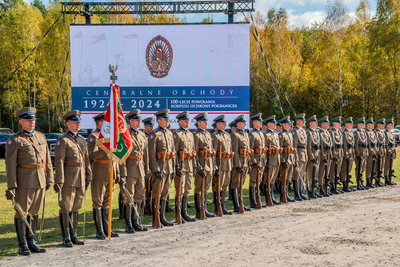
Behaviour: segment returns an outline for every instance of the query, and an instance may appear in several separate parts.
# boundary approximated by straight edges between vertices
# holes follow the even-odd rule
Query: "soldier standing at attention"
[[[377,177],[379,177],[379,179],[377,178],[375,182],[375,186],[383,186],[383,185],[380,181],[380,176],[382,173],[384,169],[385,163],[386,149],[386,145],[385,124],[385,119],[383,118],[378,120],[377,121],[377,125],[378,127],[375,131],[377,139],[377,160],[376,167]]]
[[[54,188],[57,194],[61,190],[62,201],[64,202],[67,210],[65,210],[63,204],[59,202],[60,208],[59,212],[61,228],[64,240],[63,245],[71,248],[73,244],[82,245],[85,243],[78,239],[76,234],[78,217],[78,212],[82,205],[83,198],[92,179],[92,174],[86,141],[85,138],[77,133],[80,129],[81,111],[75,110],[69,112],[63,117],[68,128],[67,133],[57,139],[55,151],[55,160],[56,176]],[[73,225],[71,227],[68,216],[70,217]]]
[[[342,133],[340,127],[342,122],[340,116],[332,119],[332,128],[330,131],[331,138],[333,143],[332,158],[333,162],[332,162],[329,174],[331,186],[331,193],[335,194],[344,193],[338,189],[337,184],[338,186],[338,177],[335,177],[335,175],[340,176],[340,172],[343,160],[344,153],[343,152],[343,142]]]
[[[166,220],[165,215],[165,210],[167,203],[167,199],[171,185],[171,182],[175,175],[175,149],[173,135],[171,131],[167,129],[170,120],[169,117],[169,110],[167,109],[155,113],[159,127],[153,131],[151,133],[149,137],[148,150],[149,154],[150,170],[152,174],[152,187],[153,189],[157,188],[158,182],[161,182],[161,198],[160,219],[162,226],[173,226],[174,224]],[[155,211],[157,190],[152,190],[152,203],[153,225],[155,220],[156,213]]]
[[[53,180],[53,170],[48,146],[44,134],[35,130],[36,116],[36,109],[32,107],[28,107],[20,110],[16,114],[19,118],[19,123],[22,128],[19,133],[9,137],[7,141],[6,152],[6,163],[7,185],[6,198],[10,200],[14,199],[21,208],[23,215],[27,215],[26,219],[35,235],[38,218],[38,214],[45,196],[45,190],[49,189]],[[29,255],[33,252],[38,253],[43,253],[47,250],[38,246],[34,237],[27,227],[21,215],[16,208],[16,213],[14,217],[14,221],[18,239],[19,249],[19,254],[24,255]]]
[[[329,178],[329,172],[331,164],[332,156],[332,151],[333,143],[330,135],[328,130],[330,122],[329,121],[329,117],[325,115],[320,121],[320,126],[321,126],[319,131],[321,139],[321,158],[319,163],[319,167],[318,182],[320,189],[319,194],[325,197],[329,197],[329,195],[333,195],[328,191],[328,184],[326,184],[325,175]]]
[[[302,190],[305,180],[304,181],[308,157],[307,156],[307,137],[306,132],[303,128],[305,121],[305,113],[300,113],[295,116],[295,121],[296,125],[293,130],[292,135],[293,133],[293,147],[297,149],[295,156],[296,156],[297,168],[298,171],[294,170],[293,181],[294,186],[295,200],[298,201],[304,200],[308,200],[308,197],[304,196],[302,192],[304,191]],[[299,176],[302,175],[303,177]]]
[[[357,130],[354,133],[355,145],[356,163],[356,167],[355,172],[357,184],[357,190],[361,190],[368,189],[363,184],[363,174],[366,168],[366,163],[368,156],[368,144],[367,135],[364,129],[365,127],[365,118],[363,117],[356,121],[357,126]]]
[[[375,178],[375,173],[377,173],[376,169],[377,151],[378,150],[377,139],[376,135],[374,131],[374,122],[373,118],[371,118],[366,121],[367,128],[365,129],[367,137],[368,143],[368,155],[366,167],[366,187],[370,188],[374,188],[373,182],[374,176]],[[372,173],[372,169],[374,169],[374,173]]]
[[[261,130],[263,120],[262,119],[262,113],[258,113],[250,118],[251,122],[252,122],[253,128],[250,132],[249,136],[250,142],[250,151],[251,149],[255,152],[250,157],[250,163],[252,167],[252,170],[250,174],[249,192],[250,196],[250,208],[257,208],[256,201],[256,187],[259,188],[260,184],[257,184],[257,172],[260,176],[259,180],[261,184],[262,176],[266,162],[265,147],[265,137]]]
[[[220,185],[221,191],[217,193],[217,185],[215,185],[213,189],[215,210],[215,214],[217,214],[217,194],[220,194],[220,202],[223,214],[228,215],[232,215],[232,213],[227,211],[225,207],[225,201],[226,191],[230,183],[231,178],[232,162],[233,154],[231,146],[231,138],[229,134],[225,131],[227,125],[225,119],[227,115],[221,115],[214,119],[214,121],[216,124],[217,130],[212,136],[212,143],[213,147],[217,154],[216,157],[216,163],[214,175],[218,177],[219,174],[220,180]]]
[[[134,203],[132,203],[129,197],[124,190],[122,190],[123,194],[125,214],[126,230],[127,233],[133,233],[136,231],[148,231],[140,224],[139,215],[141,212],[141,204],[144,200],[145,196],[145,177],[150,175],[149,165],[148,144],[148,139],[144,133],[145,132],[140,131],[141,121],[140,110],[136,109],[128,113],[125,117],[129,120],[130,128],[130,137],[132,145],[132,151],[124,163],[120,166],[121,170],[121,179],[120,183],[122,188],[124,186],[133,199]]]
[[[197,220],[189,217],[187,213],[188,203],[188,197],[191,191],[192,186],[193,171],[195,164],[195,153],[194,138],[193,134],[189,130],[189,123],[190,119],[188,110],[176,116],[177,119],[180,126],[180,128],[175,131],[173,136],[174,138],[175,147],[178,152],[176,156],[176,167],[175,165],[176,175],[174,181],[176,192],[178,188],[178,182],[181,181],[181,195],[176,197],[181,197],[181,216],[183,220],[187,222],[192,222]],[[176,206],[175,210],[178,212],[179,210]]]
[[[351,117],[344,119],[343,124],[345,125],[345,129],[343,132],[343,143],[344,149],[343,147],[344,157],[341,173],[341,180],[343,184],[343,191],[346,192],[350,192],[355,191],[349,185],[351,177],[350,174],[355,156],[355,152],[354,137],[352,131],[351,131],[353,127],[353,122],[352,117]]]
[[[307,182],[308,194],[309,198],[316,198],[321,196],[315,193],[315,188],[316,178],[318,173],[321,154],[321,147],[320,136],[317,130],[318,122],[315,114],[306,120],[309,125],[307,132],[307,152],[308,156],[307,173]]]
[[[268,128],[265,134],[266,147],[269,149],[271,148],[272,151],[268,151],[269,155],[267,157],[267,161],[265,167],[264,179],[265,189],[267,188],[267,171],[269,171],[270,181],[270,192],[272,201],[274,205],[278,205],[282,203],[277,201],[274,198],[274,188],[278,175],[281,161],[280,156],[280,145],[278,133],[275,131],[277,123],[275,119],[276,115],[273,115],[264,120]],[[265,192],[264,194],[266,198],[267,203],[267,193]]]
[[[282,126],[281,122],[277,122],[276,125],[276,132],[279,133],[281,132],[282,128]]]
[[[152,117],[148,117],[150,118],[147,118],[142,121],[144,125],[144,130],[143,130],[146,136],[146,137],[150,137],[149,136],[151,132],[152,131],[153,131],[155,123],[155,119]]]
[[[386,123],[386,132],[385,130],[386,136],[386,147],[387,147],[385,159],[385,167],[384,171],[385,181],[385,185],[397,185],[391,181],[392,174],[389,172],[393,171],[391,172],[395,171],[389,168],[391,168],[390,164],[391,160],[393,161],[396,157],[396,144],[394,134],[393,135],[394,121],[392,117],[391,119],[387,120]]]
[[[212,179],[214,168],[214,162],[215,152],[212,145],[211,134],[207,130],[208,120],[207,116],[208,112],[204,112],[199,114],[194,118],[198,124],[198,128],[194,136],[194,141],[196,156],[197,172],[195,178],[195,196],[196,218],[200,220],[201,211],[201,207],[202,179],[205,179],[204,194],[204,201],[205,213],[206,217],[215,217],[215,215],[208,212],[207,209],[207,201],[208,191],[210,187]]]
[[[230,177],[229,192],[229,199],[232,200],[233,200],[232,195],[233,195],[232,186],[232,179],[233,169],[231,169]],[[237,126],[235,121],[233,121],[229,124],[230,130],[230,134],[231,134],[237,130]],[[233,163],[233,160],[232,161]]]

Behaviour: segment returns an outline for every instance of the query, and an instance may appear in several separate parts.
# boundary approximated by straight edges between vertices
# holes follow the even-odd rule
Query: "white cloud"
[[[300,28],[304,26],[307,27],[311,26],[313,23],[317,22],[319,23],[323,21],[326,16],[326,12],[325,11],[321,11],[305,12],[306,13],[296,15],[292,14],[294,10],[288,10],[289,20],[291,25],[295,27]]]

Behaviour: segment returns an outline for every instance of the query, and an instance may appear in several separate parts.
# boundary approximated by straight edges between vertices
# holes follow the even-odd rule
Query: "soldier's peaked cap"
[[[82,112],[78,110],[75,110],[71,111],[65,114],[63,118],[66,122],[69,121],[77,122],[81,121],[81,117],[80,117]]]
[[[307,123],[309,123],[313,121],[318,121],[316,117],[316,115],[313,115],[307,119]]]
[[[365,122],[365,117],[363,117],[359,118],[356,122],[356,124],[361,123],[365,123],[366,121]]]
[[[154,126],[155,125],[155,121],[154,117],[149,117],[147,118],[146,118],[143,120],[141,121],[145,124],[144,125],[150,126]]]
[[[168,109],[163,110],[159,111],[154,114],[158,120],[159,117],[160,118],[165,119],[169,119],[169,114],[170,110]]]
[[[246,122],[245,118],[244,120],[244,114],[243,114],[241,115],[240,115],[234,120],[237,125],[237,123]]]
[[[324,117],[320,119],[319,123],[325,122],[329,122],[329,117],[328,116],[324,116]]]
[[[226,115],[221,115],[217,117],[214,119],[215,124],[216,123],[224,123],[228,122],[226,120]]]
[[[36,108],[32,107],[25,107],[18,111],[16,115],[20,118],[18,119],[27,120],[35,120],[36,118],[35,113],[36,115]]]
[[[254,115],[249,119],[252,121],[263,121],[262,117],[262,113],[258,113]]]
[[[265,123],[277,123],[276,119],[276,115],[273,115],[269,117],[264,120]]]
[[[201,113],[194,117],[194,118],[197,122],[202,121],[208,121],[208,116],[207,118],[208,113],[206,112],[202,112],[204,113]]]
[[[105,114],[106,116],[106,111],[105,111],[101,113],[93,117],[93,118],[95,122],[99,121],[104,120]]]
[[[394,123],[394,120],[395,119],[391,118],[386,121],[386,125],[392,123]]]
[[[377,120],[377,124],[385,124],[385,118],[382,118]]]
[[[235,127],[233,128],[237,128],[236,122],[234,121],[232,121],[229,125],[230,128]]]
[[[280,120],[281,125],[282,124],[287,123],[291,123],[290,116],[286,116]]]
[[[189,111],[185,111],[181,113],[176,116],[176,118],[179,120],[177,121],[184,120],[188,120],[190,119],[189,115]]]
[[[141,110],[140,109],[137,109],[133,110],[126,115],[126,118],[130,120],[141,120],[141,118],[140,114]]]
[[[373,118],[370,118],[366,120],[367,125],[368,124],[370,123],[374,124],[374,122]]]
[[[296,114],[295,116],[295,120],[305,120],[305,115],[307,114],[303,113],[299,113],[301,114]]]
[[[349,123],[353,123],[353,118],[351,117],[349,117],[343,120],[343,124]]]
[[[333,122],[337,122],[341,123],[343,121],[341,119],[343,118],[340,116],[338,116],[334,118],[330,121]]]

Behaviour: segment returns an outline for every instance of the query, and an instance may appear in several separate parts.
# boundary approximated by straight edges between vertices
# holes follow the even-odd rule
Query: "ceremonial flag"
[[[101,131],[99,135],[99,147],[108,154],[110,154],[113,158],[118,164],[122,164],[129,155],[132,149],[132,145],[129,132],[123,112],[120,99],[120,95],[119,86],[115,84],[111,84],[111,89],[110,100],[105,117],[104,118],[102,127]]]

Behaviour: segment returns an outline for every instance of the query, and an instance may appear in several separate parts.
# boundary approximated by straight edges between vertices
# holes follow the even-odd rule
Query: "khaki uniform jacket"
[[[267,129],[264,134],[265,135],[266,145],[267,148],[271,147],[272,148],[280,148],[279,139],[278,133],[277,132],[273,130]],[[280,154],[278,153],[276,154],[271,154],[270,153],[269,158],[270,156],[268,164],[272,166],[279,166],[280,164]]]
[[[295,155],[296,155],[296,161],[299,162],[306,162],[308,161],[307,150],[307,138],[306,131],[302,128],[295,126],[294,130],[292,131],[293,139],[293,146],[297,151]]]
[[[386,154],[386,139],[385,130],[380,130],[379,128],[375,130],[375,132],[377,139],[377,144],[378,146],[376,151],[382,156],[385,156]]]
[[[129,132],[132,145],[132,150],[129,156],[132,157],[143,157],[142,160],[131,159],[127,158],[125,162],[120,165],[120,173],[121,177],[145,177],[145,175],[150,174],[149,165],[148,141],[148,139],[145,134],[145,133],[139,130],[134,133],[131,129]]]
[[[393,152],[396,156],[396,145],[395,138],[393,132],[387,129],[385,130],[386,140],[386,155],[388,156],[392,154]]]
[[[308,128],[307,133],[307,152],[309,160],[311,161],[315,158],[318,162],[320,160],[321,154],[320,156],[321,150],[321,143],[320,136],[317,130],[317,129]]]
[[[149,163],[150,171],[153,173],[158,172],[162,172],[163,160],[158,160],[156,152],[165,152],[169,153],[175,150],[173,135],[171,131],[166,129],[159,127],[152,131],[149,137],[148,146]],[[164,165],[164,173],[171,174],[175,172],[175,158],[171,159],[166,159]]]
[[[289,147],[293,148],[293,135],[289,131],[283,130],[279,133],[279,141],[280,147],[284,148]],[[294,164],[295,160],[296,160],[295,155],[296,154],[282,152],[281,157],[281,162],[285,162],[291,165]]]
[[[346,128],[343,132],[343,142],[344,146],[343,150],[344,154],[344,159],[350,158],[350,160],[355,159],[355,146],[354,137],[352,131]]]
[[[360,155],[363,157],[368,157],[368,144],[367,135],[365,131],[360,129],[358,129],[354,132],[355,146],[355,151],[356,157]]]
[[[367,136],[367,140],[369,156],[372,156],[377,153],[378,148],[377,143],[377,139],[376,135],[374,131],[370,129],[366,129],[365,131]]]
[[[77,187],[81,187],[85,186],[85,180],[90,181],[92,180],[92,173],[90,164],[90,160],[87,147],[85,138],[78,134],[74,138],[75,143],[71,139],[72,137],[67,133],[57,139],[55,151],[56,183],[62,183],[66,186]],[[64,166],[65,163],[85,163],[81,166]],[[83,156],[78,147],[77,144],[79,145],[83,153]]]
[[[330,132],[333,147],[332,156],[334,159],[335,157],[339,159],[343,158],[344,155],[343,150],[343,137],[340,129],[332,128]]]
[[[46,186],[46,182],[53,182],[53,170],[48,146],[44,134],[35,130],[33,137],[29,137],[39,150],[43,158],[42,159],[37,151],[30,142],[18,134],[9,137],[7,141],[6,150],[6,162],[7,184],[8,188],[15,188],[19,187],[24,188],[43,188]],[[18,167],[18,164],[34,165],[38,165],[42,164],[44,159],[46,163],[45,168],[35,169],[31,169]],[[22,135],[23,131],[21,131]]]
[[[326,160],[330,160],[332,157],[332,149],[333,143],[331,139],[331,137],[328,131],[327,130],[325,131],[322,129],[319,130],[319,131],[321,139],[321,160],[328,159]]]
[[[193,172],[193,169],[195,165],[195,158],[186,160],[183,161],[183,168],[182,165],[182,159],[179,154],[179,151],[184,151],[190,153],[195,152],[194,138],[193,134],[188,130],[186,130],[182,128],[180,128],[175,131],[173,135],[175,146],[177,150],[176,157],[176,164],[180,167],[181,167],[182,172]]]
[[[204,130],[199,128],[195,131],[194,138],[194,142],[196,154],[196,158],[195,156],[197,167],[197,172],[201,171],[199,170],[204,170],[205,172],[209,172],[214,170],[214,158],[212,157],[202,157],[199,153],[199,151],[205,150],[212,151],[213,147],[212,145],[211,134],[206,130]]]
[[[245,155],[240,155],[240,149],[243,149],[250,150],[250,145],[249,138],[247,132],[244,131],[238,128],[235,132],[231,133],[232,145],[232,151],[234,152],[233,165],[234,168],[240,167],[242,168],[249,167],[249,157]]]
[[[88,152],[89,156],[92,161],[91,170],[92,168],[92,179],[94,180],[109,181],[110,179],[110,168],[111,162],[108,164],[106,164],[94,162],[94,160],[111,160],[111,157],[98,146],[99,136],[99,134],[100,133],[96,132],[91,134],[88,138]]]
[[[225,131],[217,130],[212,136],[212,144],[217,154],[221,151],[222,152],[226,152],[230,153],[232,152],[231,141],[231,136]],[[218,165],[220,164],[220,168],[221,171],[231,171],[232,169],[232,162],[233,162],[232,158],[226,158],[222,159],[222,162],[220,163],[220,158],[217,155],[216,159],[215,169],[218,169]]]
[[[250,143],[250,149],[251,149],[255,150],[252,156],[250,156],[250,163],[252,164],[259,163],[260,167],[264,167],[266,162],[266,155],[265,153],[261,154],[258,154],[255,152],[256,148],[265,148],[265,139],[264,135],[262,131],[257,129],[253,129],[250,133],[249,135]]]

